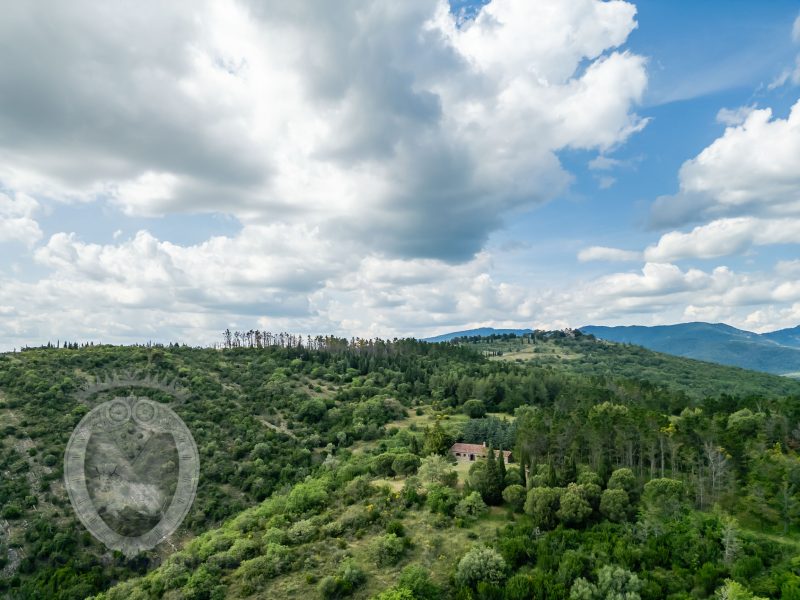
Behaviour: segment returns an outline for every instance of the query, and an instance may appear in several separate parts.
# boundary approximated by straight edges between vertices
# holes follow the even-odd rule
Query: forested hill
[[[520,336],[514,335],[495,335],[455,339],[452,343],[478,351],[496,360],[522,362],[540,367],[549,367],[576,374],[610,379],[619,378],[638,381],[682,391],[692,397],[718,396],[722,394],[743,395],[787,395],[800,393],[800,381],[766,373],[690,359],[650,350],[637,345],[609,342],[576,331],[537,332]]]
[[[759,334],[735,328],[725,324],[696,322],[651,327],[639,326],[619,326],[615,327],[589,326],[580,328],[583,332],[610,341],[637,344],[650,349],[675,355],[777,374],[800,374],[800,328],[787,329],[765,334]]]
[[[50,348],[0,355],[0,597],[74,599],[100,594],[101,599],[180,598],[378,598],[382,600],[576,598],[709,598],[720,589],[730,597],[792,597],[800,588],[792,559],[798,551],[796,515],[800,513],[800,404],[796,382],[738,370],[726,390],[720,370],[708,396],[665,383],[681,374],[649,366],[648,377],[630,377],[631,355],[616,364],[610,357],[620,346],[556,334],[537,340],[544,363],[469,344],[327,340],[323,345],[296,338],[288,345],[217,350],[182,347],[120,347]],[[169,541],[131,560],[107,551],[77,522],[61,483],[64,448],[73,428],[94,403],[138,388],[79,393],[93,378],[128,372],[172,382],[185,400],[177,403],[167,387],[157,398],[172,405],[196,438],[201,464],[199,491],[185,522]],[[490,459],[451,465],[448,449],[455,440],[512,449],[515,463],[506,465]]]

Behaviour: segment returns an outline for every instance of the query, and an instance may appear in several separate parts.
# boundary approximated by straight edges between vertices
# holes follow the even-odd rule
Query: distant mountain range
[[[587,326],[579,328],[583,333],[591,334],[600,339],[614,342],[635,344],[659,352],[753,370],[776,374],[800,377],[800,326],[762,334],[746,331],[721,323],[694,322],[660,326]],[[508,334],[522,335],[534,331],[530,329],[500,329],[485,327],[447,333],[422,339],[429,342],[442,342],[465,336],[484,336]]]
[[[800,376],[800,326],[762,334],[753,333],[720,323],[695,322],[661,326],[586,326],[579,329],[586,334],[592,334],[601,339],[615,342],[636,344],[652,350],[675,355],[776,374]]]
[[[534,332],[532,329],[497,329],[488,327],[474,329],[447,333],[432,337],[425,338],[421,341],[432,342],[445,342],[459,337],[472,336],[481,336],[483,337],[493,335],[512,334],[521,335]]]

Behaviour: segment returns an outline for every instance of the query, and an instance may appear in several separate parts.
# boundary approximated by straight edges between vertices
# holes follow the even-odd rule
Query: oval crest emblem
[[[175,531],[185,517],[195,497],[199,478],[199,458],[195,441],[182,419],[169,407],[145,397],[116,397],[97,406],[84,416],[73,432],[67,445],[64,460],[65,485],[72,505],[80,520],[89,531],[109,548],[131,557],[142,551],[151,549]]]

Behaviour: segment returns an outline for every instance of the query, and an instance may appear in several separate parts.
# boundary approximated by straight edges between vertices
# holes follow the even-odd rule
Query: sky
[[[59,340],[123,343],[178,341],[198,346],[218,342],[225,328],[368,337],[422,336],[479,326],[552,328],[710,321],[763,332],[800,325],[800,3],[796,1],[580,0],[361,0],[136,2],[36,1],[5,4],[0,25],[0,351]]]

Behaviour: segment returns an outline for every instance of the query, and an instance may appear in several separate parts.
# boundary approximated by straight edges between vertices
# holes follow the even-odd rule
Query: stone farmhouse
[[[488,453],[488,448],[485,442],[481,444],[453,443],[450,451],[457,461],[462,462],[473,462],[479,459],[485,459]],[[511,451],[503,451],[504,462],[507,464],[511,462]]]

